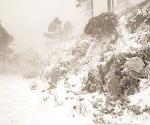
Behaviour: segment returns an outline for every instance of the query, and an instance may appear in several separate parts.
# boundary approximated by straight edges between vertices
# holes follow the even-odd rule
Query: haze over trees
[[[63,40],[66,40],[72,37],[73,29],[74,28],[71,22],[69,21],[64,22],[62,21],[57,17],[49,24],[48,28],[48,32],[43,34],[45,35],[44,36],[49,39],[54,40],[61,40],[59,39]]]
[[[82,7],[86,10],[84,10],[85,14],[86,14],[92,18],[94,17],[94,0],[77,0],[77,4],[76,7]]]
[[[6,72],[5,71],[6,64],[9,59],[10,55],[13,51],[10,47],[11,44],[13,40],[13,38],[2,25],[1,23],[0,26],[0,60],[2,72]]]

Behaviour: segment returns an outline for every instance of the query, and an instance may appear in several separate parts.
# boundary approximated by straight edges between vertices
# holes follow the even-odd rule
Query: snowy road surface
[[[49,102],[43,102],[43,100],[39,99],[38,95],[30,91],[29,87],[26,80],[24,80],[19,76],[0,76],[0,125],[88,125],[92,124],[88,122],[87,118],[85,118],[81,119],[81,117],[77,118],[73,118],[66,116],[65,115],[65,111],[61,108],[53,108],[51,107]]]

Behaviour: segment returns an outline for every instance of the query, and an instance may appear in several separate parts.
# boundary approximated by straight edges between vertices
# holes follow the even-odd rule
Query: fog
[[[5,26],[9,33],[13,35],[15,39],[14,42],[16,47],[18,51],[22,49],[24,49],[31,46],[35,48],[37,48],[42,45],[44,41],[43,34],[43,33],[47,31],[47,28],[50,22],[51,21],[57,16],[63,21],[64,21],[68,20],[72,22],[75,28],[74,33],[78,34],[82,31],[84,26],[88,19],[88,17],[83,13],[81,9],[76,8],[76,0],[0,0],[0,20],[2,20],[2,24]],[[106,0],[100,0],[95,2],[95,15],[97,15],[102,12],[107,10],[106,9]],[[131,0],[134,1],[138,1],[136,0]]]
[[[25,49],[31,46],[35,48],[41,47],[42,46],[44,42],[43,33],[47,31],[47,28],[50,22],[57,16],[63,21],[65,22],[67,20],[71,21],[75,28],[74,32],[80,33],[88,19],[88,17],[82,13],[82,10],[76,8],[76,0],[0,0],[0,21],[1,19],[3,25],[5,26],[9,33],[13,35],[14,37],[15,49],[16,47],[18,52],[19,51],[23,49]],[[104,11],[105,7],[104,6],[96,8],[96,13],[103,11]],[[105,5],[103,4],[98,4],[101,5]]]
[[[88,21],[89,17],[85,14],[81,8],[76,8],[76,0],[0,0],[0,19],[2,24],[10,34],[14,37],[13,46],[14,52],[23,52],[28,50],[29,49],[35,50],[36,51],[43,55],[48,51],[45,43],[46,39],[43,34],[47,32],[48,26],[52,21],[55,17],[59,17],[62,21],[63,23],[67,21],[69,21],[73,24],[74,28],[74,35],[78,35],[78,34],[82,33],[83,29],[85,25]],[[94,16],[95,16],[107,10],[106,4],[106,0],[99,0],[95,1],[94,2]],[[134,3],[139,0],[132,0],[132,3]]]

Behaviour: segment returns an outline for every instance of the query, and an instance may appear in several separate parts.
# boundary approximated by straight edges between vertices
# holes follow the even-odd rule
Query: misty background
[[[21,58],[30,58],[31,54],[32,54],[38,59],[36,56],[36,51],[40,57],[44,57],[47,53],[51,51],[52,47],[56,47],[54,45],[48,48],[45,41],[47,41],[47,40],[43,34],[48,31],[48,26],[56,16],[57,17],[63,22],[70,21],[74,27],[73,34],[73,35],[77,35],[81,34],[84,28],[86,23],[88,22],[89,18],[88,16],[84,14],[82,8],[76,8],[76,0],[10,0],[0,0],[0,17],[1,23],[5,28],[8,32],[8,33],[12,35],[14,39],[12,46],[14,55],[15,54],[25,55],[26,56]],[[105,11],[107,11],[107,1],[105,0],[98,0],[100,1],[95,1],[94,6],[94,16],[95,16]],[[141,1],[143,0],[132,0],[129,4],[134,4]],[[22,59],[21,63],[22,67],[26,67],[25,64],[26,64],[24,59]],[[11,64],[9,70],[13,67]]]
[[[15,47],[18,51],[32,47],[38,50],[40,46],[40,50],[42,44],[42,47],[44,43],[43,39],[44,39],[43,33],[47,31],[47,28],[49,24],[56,16],[60,18],[63,22],[68,20],[73,24],[75,29],[74,31],[75,35],[77,32],[77,34],[81,33],[83,28],[87,21],[88,17],[84,16],[81,12],[81,10],[76,8],[76,1],[74,0],[54,0],[56,1],[50,0],[4,0],[0,0],[0,18],[2,21],[2,23],[7,30],[10,34],[13,34],[14,38]],[[106,4],[100,3],[101,7],[97,7],[97,13],[101,13],[100,12],[105,10],[106,7],[104,5]]]

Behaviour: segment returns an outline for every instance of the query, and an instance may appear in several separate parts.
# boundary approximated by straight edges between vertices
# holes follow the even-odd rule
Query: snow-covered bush
[[[114,14],[108,15],[108,13],[104,13],[100,14],[100,15],[93,18],[89,20],[88,24],[85,26],[84,33],[93,37],[95,37],[99,39],[103,36],[109,36],[113,34],[115,34],[117,37],[116,27],[118,23],[117,15]]]
[[[127,25],[131,30],[131,32],[135,32],[141,25],[143,23],[148,24],[146,25],[150,25],[150,3],[147,7],[138,9],[136,12],[131,15],[130,16],[128,20],[128,24]]]

